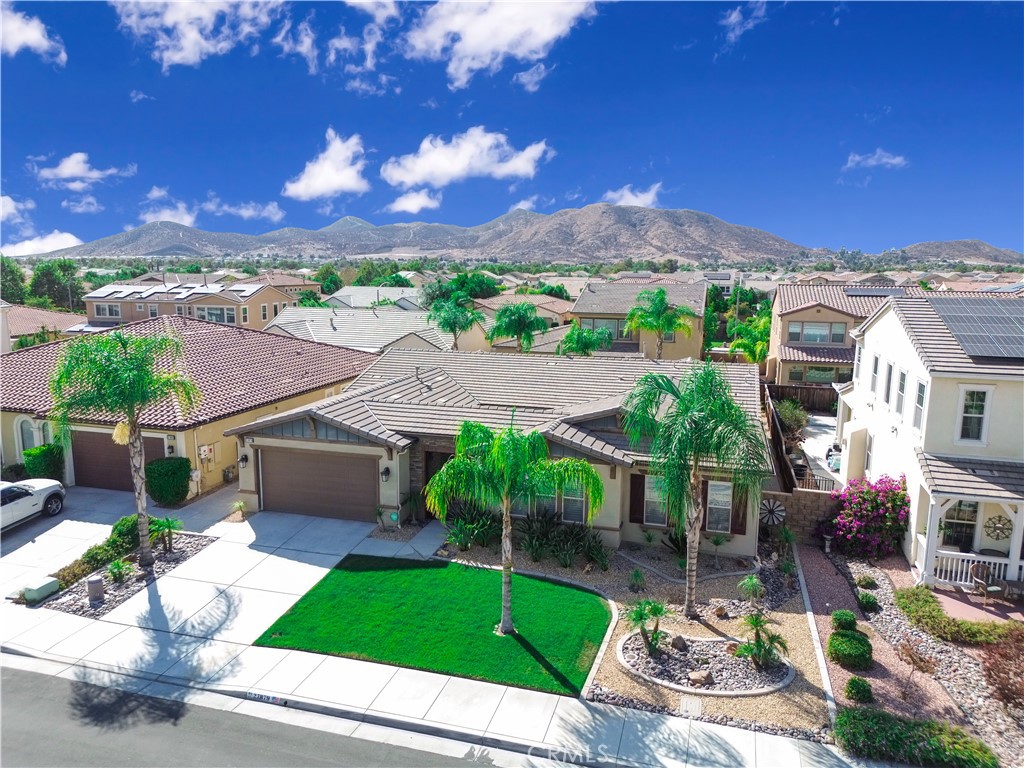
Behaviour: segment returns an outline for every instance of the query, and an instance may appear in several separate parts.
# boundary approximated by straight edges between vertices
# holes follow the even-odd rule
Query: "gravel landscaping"
[[[114,582],[108,574],[105,568],[93,573],[39,604],[47,608],[94,619],[98,619],[111,611],[145,588],[150,583],[200,552],[215,541],[213,537],[177,531],[174,536],[174,550],[167,554],[160,543],[153,547],[155,559],[151,574],[143,573],[135,565],[131,576],[123,582]],[[99,574],[104,580],[105,598],[101,603],[91,603],[88,598],[87,579]]]
[[[411,541],[417,534],[421,532],[424,526],[418,522],[405,523],[401,528],[393,527],[384,528],[379,525],[370,532],[369,537],[371,538],[390,541],[405,542]]]

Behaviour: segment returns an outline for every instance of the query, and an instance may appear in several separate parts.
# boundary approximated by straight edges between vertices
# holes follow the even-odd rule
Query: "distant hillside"
[[[168,222],[154,222],[126,232],[49,254],[77,258],[202,258],[275,254],[289,258],[329,258],[375,254],[421,254],[452,259],[503,262],[529,262],[608,263],[630,258],[638,260],[673,257],[682,262],[752,263],[763,259],[816,261],[828,252],[800,246],[762,230],[732,224],[702,212],[599,204],[547,214],[516,210],[484,224],[471,227],[418,222],[377,226],[356,217],[345,217],[321,229],[284,228],[259,235],[208,232]],[[1022,255],[975,241],[921,243],[907,248],[907,254],[922,260],[946,260],[1020,262]]]

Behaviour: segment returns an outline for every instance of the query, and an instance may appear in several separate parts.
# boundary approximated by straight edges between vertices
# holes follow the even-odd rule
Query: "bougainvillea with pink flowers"
[[[842,551],[855,556],[869,558],[878,558],[895,552],[908,526],[909,506],[905,477],[901,476],[898,480],[888,476],[882,476],[872,483],[866,479],[851,480],[844,489],[833,491],[832,498],[840,501],[840,508],[834,520],[835,531],[834,540]]]

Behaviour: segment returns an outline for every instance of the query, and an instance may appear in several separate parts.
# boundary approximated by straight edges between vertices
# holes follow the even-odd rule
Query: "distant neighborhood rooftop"
[[[687,306],[699,315],[703,315],[706,299],[707,283],[702,281],[691,283],[668,282],[655,284],[643,283],[613,282],[609,283],[599,282],[589,284],[576,301],[572,309],[574,314],[625,315],[636,303],[637,298],[641,291],[664,289],[671,304],[678,306]]]
[[[402,300],[410,301],[419,307],[418,288],[394,287],[346,286],[332,294],[327,300],[333,303],[354,308],[367,308],[382,302],[398,302]],[[405,308],[410,308],[407,304]]]
[[[529,303],[539,308],[543,308],[551,312],[559,314],[566,314],[572,310],[573,302],[556,297],[537,294],[526,294],[504,293],[496,296],[484,299],[477,299],[473,302],[479,307],[496,311],[509,304],[522,303]]]
[[[174,301],[185,302],[213,295],[239,304],[266,287],[267,283],[245,283],[238,281],[231,284],[212,282],[206,283],[170,284],[166,283],[135,285],[131,284],[111,284],[92,291],[84,296],[84,300],[105,300]]]
[[[84,316],[71,313],[42,309],[14,304],[8,305],[8,330],[11,337],[16,338],[33,334],[44,329],[48,331],[64,331],[82,322]]]

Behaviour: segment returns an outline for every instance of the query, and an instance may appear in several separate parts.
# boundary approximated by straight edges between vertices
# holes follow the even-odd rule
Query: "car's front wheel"
[[[64,502],[62,498],[58,495],[55,494],[48,497],[44,505],[44,511],[49,516],[57,516],[62,510]]]

